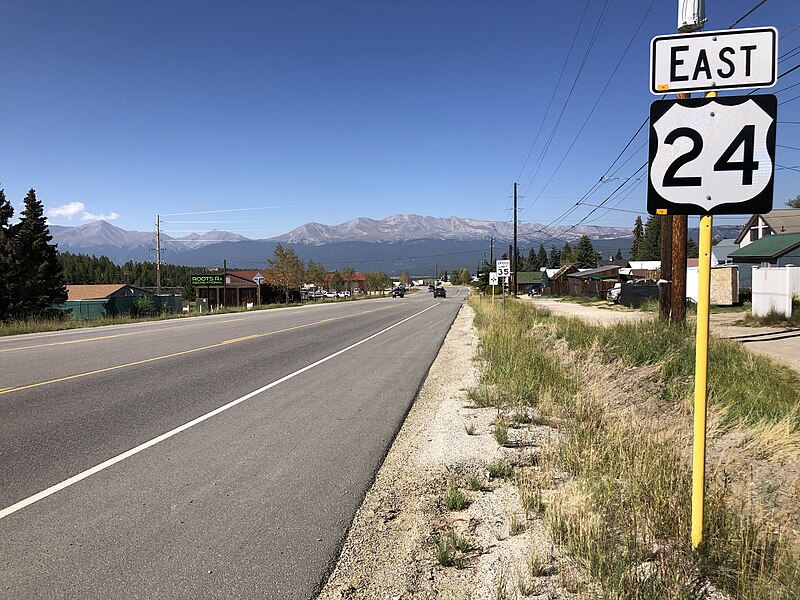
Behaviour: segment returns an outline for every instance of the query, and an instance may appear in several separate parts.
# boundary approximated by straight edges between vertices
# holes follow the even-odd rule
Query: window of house
[[[759,239],[758,228],[752,228],[750,231],[750,235],[749,237],[751,242],[755,241]]]

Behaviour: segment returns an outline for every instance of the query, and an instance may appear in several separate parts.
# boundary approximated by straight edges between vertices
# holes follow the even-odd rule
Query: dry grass
[[[800,540],[786,522],[773,521],[736,482],[744,475],[710,467],[707,483],[705,537],[699,551],[690,551],[690,473],[686,449],[691,433],[686,416],[687,378],[693,371],[692,330],[666,327],[657,321],[608,328],[605,333],[575,320],[552,317],[543,312],[510,301],[503,316],[489,306],[474,306],[481,336],[480,357],[487,363],[482,387],[498,406],[532,406],[547,420],[558,425],[560,434],[539,458],[538,471],[517,472],[517,481],[528,516],[542,514],[554,537],[613,598],[696,598],[715,588],[734,598],[791,598],[800,587]],[[733,344],[712,344],[712,360],[731,363],[730,370],[723,369],[711,380],[712,420],[721,436],[737,434],[743,451],[759,453],[758,460],[774,466],[797,458],[799,388],[791,373],[752,356]],[[600,357],[618,369],[647,365],[661,382],[662,393],[651,403],[663,412],[637,413],[638,398],[616,398]],[[552,352],[559,339],[567,343],[571,352]],[[780,490],[791,497],[793,490]]]

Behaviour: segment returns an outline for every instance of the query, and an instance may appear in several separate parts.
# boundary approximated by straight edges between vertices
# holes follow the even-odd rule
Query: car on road
[[[435,290],[435,286],[433,284],[429,284],[431,285],[428,285],[428,292],[434,292]]]
[[[444,287],[440,286],[435,288],[433,292],[433,296],[434,298],[439,297],[446,298],[446,292]]]
[[[392,290],[392,297],[399,297],[403,298],[405,294],[405,290],[404,286],[398,286]]]

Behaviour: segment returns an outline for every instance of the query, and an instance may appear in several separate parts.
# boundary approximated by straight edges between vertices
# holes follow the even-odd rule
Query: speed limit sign
[[[496,260],[496,266],[498,277],[506,278],[510,277],[511,269],[511,261],[508,259],[504,260]]]
[[[777,109],[777,102],[774,95],[750,96],[653,101],[650,112],[649,169],[647,207],[650,214],[675,214],[682,215],[767,213],[772,207]]]

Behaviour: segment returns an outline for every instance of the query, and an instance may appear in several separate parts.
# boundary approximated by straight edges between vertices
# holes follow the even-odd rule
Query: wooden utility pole
[[[156,216],[156,283],[156,294],[161,296],[161,250],[160,227],[160,219],[158,213]]]
[[[226,308],[227,292],[227,261],[228,260],[224,259],[223,264],[223,295],[222,306]]]
[[[672,306],[672,278],[673,274],[672,255],[672,243],[673,215],[659,215],[660,220],[661,268],[659,291],[659,317],[664,320],[669,320]]]
[[[671,303],[670,322],[674,324],[681,324],[685,322],[686,314],[686,296],[688,217],[684,215],[677,215],[672,218],[671,265]],[[689,2],[678,0],[678,33],[689,33],[702,30],[705,22],[705,0],[696,0]],[[680,93],[675,96],[679,99],[688,99],[692,95],[687,93]]]
[[[490,249],[489,262],[490,266],[494,264],[493,253],[493,236],[491,236],[490,239]]]
[[[514,204],[513,209],[514,213],[513,226],[513,255],[512,259],[513,289],[514,296],[517,296],[518,291],[517,278],[517,269],[518,271],[517,258],[518,249],[517,242],[517,181],[514,184]]]

